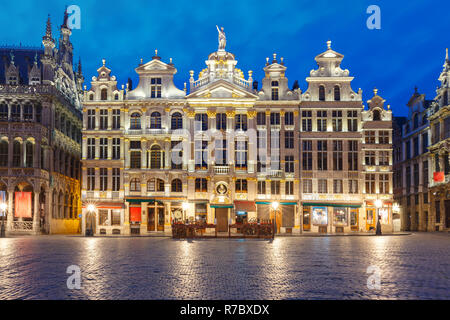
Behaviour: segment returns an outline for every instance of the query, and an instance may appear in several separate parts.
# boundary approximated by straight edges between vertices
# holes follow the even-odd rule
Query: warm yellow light
[[[87,211],[90,212],[95,212],[96,208],[97,207],[93,204],[89,204],[87,207]]]
[[[381,208],[382,206],[382,201],[379,199],[378,198],[375,202],[375,206],[378,208]]]
[[[400,210],[399,204],[398,203],[394,203],[393,206],[393,212],[398,213]]]
[[[2,211],[6,211],[7,207],[7,204],[5,202],[1,202],[3,203],[0,203],[0,210]]]
[[[187,202],[183,202],[182,204],[182,208],[183,210],[187,210],[189,207],[189,203]]]
[[[276,202],[272,202],[272,208],[275,210],[277,210],[279,206],[279,203],[275,201]]]

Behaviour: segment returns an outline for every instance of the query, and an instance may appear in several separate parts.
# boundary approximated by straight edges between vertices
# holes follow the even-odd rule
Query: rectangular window
[[[203,178],[198,178],[196,179],[195,180],[195,191],[198,192],[207,192],[207,179]]]
[[[276,180],[277,181],[271,181],[271,194],[274,195],[279,195],[280,193],[280,181]]]
[[[235,157],[236,163],[235,165],[236,169],[246,169],[247,167],[248,147],[248,143],[247,141],[243,141],[237,140],[235,143]]]
[[[120,129],[120,117],[121,117],[120,113],[120,109],[113,109],[112,112],[112,121],[113,121],[112,125],[112,129],[116,130],[119,129]]]
[[[406,143],[406,149],[405,154],[406,152],[406,158],[407,160],[411,158],[411,143],[412,142],[408,141]]]
[[[289,156],[285,156],[285,172],[288,173],[294,173],[295,169],[294,168],[294,156],[292,155],[287,155]]]
[[[99,158],[102,159],[107,159],[108,143],[108,139],[106,138],[100,138],[99,153],[100,151]]]
[[[337,179],[333,180],[333,193],[334,193],[338,194],[343,193],[343,181],[340,179]]]
[[[120,189],[120,168],[113,168],[112,171],[112,191],[119,191]]]
[[[366,174],[365,177],[365,184],[366,190],[365,188],[366,194],[372,194],[376,193],[375,186],[375,174]]]
[[[258,194],[266,194],[266,181],[258,181],[257,186],[258,184]]]
[[[375,155],[375,151],[365,151],[365,165],[375,165],[375,159],[376,159]]]
[[[294,113],[292,112],[286,112],[285,115],[285,125],[290,126],[294,125]]]
[[[375,131],[369,130],[371,131],[365,131],[365,143],[368,144],[375,144]]]
[[[280,113],[271,113],[270,116],[270,124],[273,125],[280,125]]]
[[[312,111],[302,111],[302,131],[307,132],[313,131],[312,130]]]
[[[94,159],[95,157],[95,138],[88,138],[87,141],[87,159]]]
[[[349,142],[348,140],[348,170],[351,171],[358,171],[358,141],[354,140],[350,140]]]
[[[272,100],[279,100],[279,89],[277,88],[272,88]]]
[[[327,182],[327,180],[325,179],[319,179],[318,182],[318,193],[328,193]]]
[[[342,111],[332,111],[332,121],[333,131],[337,132],[342,131]]]
[[[92,191],[95,190],[95,169],[93,168],[87,168],[87,189],[88,191]]]
[[[288,195],[293,195],[294,193],[294,182],[292,181],[286,181],[285,184],[285,194]]]
[[[247,131],[247,115],[243,114],[237,114],[235,117],[235,129],[238,130]]]
[[[336,171],[342,171],[343,169],[343,150],[342,141],[333,140],[333,170]]]
[[[108,127],[108,110],[106,109],[101,109],[100,112],[100,130],[106,130]]]
[[[312,170],[312,155],[313,157],[312,150],[312,141],[302,141],[302,170],[306,170],[307,171]]]
[[[162,87],[161,82],[161,78],[151,78],[151,98],[161,98],[161,91]]]
[[[317,131],[323,132],[327,131],[327,112],[325,111],[317,111]]]
[[[258,112],[257,115],[257,125],[266,125],[266,113],[264,112]]]
[[[32,121],[33,119],[33,106],[30,104],[26,104],[23,108],[23,117],[24,121]]]
[[[194,146],[195,148],[195,168],[198,169],[207,169],[208,165],[207,164],[207,153],[208,141],[200,140],[195,140]]]
[[[95,128],[95,111],[94,109],[91,109],[87,110],[87,129],[90,130],[94,130]]]
[[[215,163],[218,165],[226,165],[228,164],[227,153],[227,140],[225,139],[216,139],[215,142]]]
[[[208,117],[206,113],[201,113],[199,114],[195,114],[195,123],[194,125],[195,131],[207,131],[208,129]]]
[[[312,186],[312,180],[310,179],[304,179],[303,182],[303,193],[313,193]]]
[[[171,141],[171,168],[174,169],[178,170],[182,169],[183,160],[183,156],[182,141]]]
[[[141,151],[131,151],[130,154],[130,168],[136,169],[139,168],[140,170],[141,166]]]
[[[424,187],[428,187],[428,179],[429,171],[428,164],[428,160],[427,160],[423,162],[423,185]]]
[[[415,137],[413,140],[413,156],[415,157],[419,155],[419,141],[418,137]]]
[[[120,159],[120,138],[113,138],[112,141],[112,159]]]
[[[389,131],[379,131],[379,143],[382,144],[389,144]]]
[[[258,130],[257,133],[257,148],[260,149],[260,148],[263,149],[267,148],[267,131],[263,130]]]
[[[349,194],[357,194],[358,192],[358,180],[354,179],[349,179],[348,182]]]
[[[227,117],[225,113],[217,113],[216,116],[216,129],[219,130],[226,130],[227,128]]]
[[[419,163],[418,165],[417,163],[413,165],[413,172],[414,172],[413,176],[414,182],[414,186],[417,187],[419,186]]]
[[[389,192],[389,175],[387,174],[380,174],[379,177],[379,193],[382,194],[388,194]]]
[[[236,190],[234,190],[238,193],[247,193],[247,180],[245,179],[237,179],[236,182],[235,186]]]
[[[357,116],[358,112],[356,111],[348,111],[347,114],[347,123],[348,131],[352,132],[356,132],[358,129],[358,120]]]
[[[379,154],[379,165],[386,166],[390,165],[389,164],[389,160],[390,156],[389,155],[389,151],[380,151]]]
[[[428,152],[428,133],[424,133],[423,135],[422,133],[422,153],[424,153]]]
[[[294,131],[285,131],[285,148],[288,149],[293,149],[294,147]]]
[[[108,177],[107,168],[100,168],[100,191],[106,191],[107,189],[107,179]]]
[[[324,171],[328,170],[327,167],[327,142],[326,140],[324,141],[318,141],[317,144],[318,150],[317,154],[318,158],[318,170]]]

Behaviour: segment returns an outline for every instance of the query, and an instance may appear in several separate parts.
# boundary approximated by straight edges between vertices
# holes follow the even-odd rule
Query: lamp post
[[[96,206],[94,204],[90,204],[87,206],[87,210],[89,214],[90,228],[86,230],[86,236],[93,236],[92,223],[92,219],[91,214],[94,214],[96,210]]]
[[[378,198],[375,202],[375,205],[377,209],[377,220],[376,231],[376,235],[382,235],[380,219],[379,212],[379,210],[382,206],[382,201],[379,199]]]
[[[273,201],[271,205],[274,212],[274,234],[275,234],[277,230],[276,221],[277,209],[279,208],[279,204],[276,200],[274,203]]]
[[[0,210],[2,214],[2,221],[0,229],[0,237],[5,237],[5,230],[4,219],[6,212],[7,208],[7,204],[5,202],[1,202],[3,203],[0,203]]]

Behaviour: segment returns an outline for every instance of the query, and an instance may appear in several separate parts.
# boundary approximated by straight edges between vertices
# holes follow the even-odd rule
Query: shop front
[[[215,210],[214,211],[215,223],[217,227],[217,232],[229,232],[228,228],[230,220],[231,214],[231,210],[235,207],[231,204],[211,204],[210,207]]]
[[[292,233],[295,225],[295,211],[297,202],[284,201],[280,202],[276,201],[256,201],[257,213],[257,217],[258,221],[273,221],[275,224],[276,233]]]
[[[374,200],[376,201],[366,201],[365,206],[365,216],[366,224],[365,229],[368,231],[375,231],[378,219],[380,220],[381,228],[381,232],[392,232],[393,230],[392,202],[390,201]]]
[[[323,233],[344,233],[359,230],[359,217],[361,204],[326,203],[316,203],[304,202],[302,205],[303,218],[302,216],[303,226],[302,225],[303,231]]]

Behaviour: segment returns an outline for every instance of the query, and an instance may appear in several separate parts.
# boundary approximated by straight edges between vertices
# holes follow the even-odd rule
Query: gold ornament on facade
[[[256,117],[257,112],[253,110],[251,111],[247,111],[247,115],[249,119],[252,119]]]
[[[216,112],[214,111],[207,111],[207,115],[210,119],[211,118],[216,116]]]
[[[189,111],[188,110],[187,115],[189,118],[194,118],[195,116],[195,111]]]
[[[270,110],[266,110],[265,114],[266,112],[266,116],[270,116],[271,112]]]
[[[234,112],[236,111],[228,111],[226,112],[227,118],[234,118],[236,113]]]

